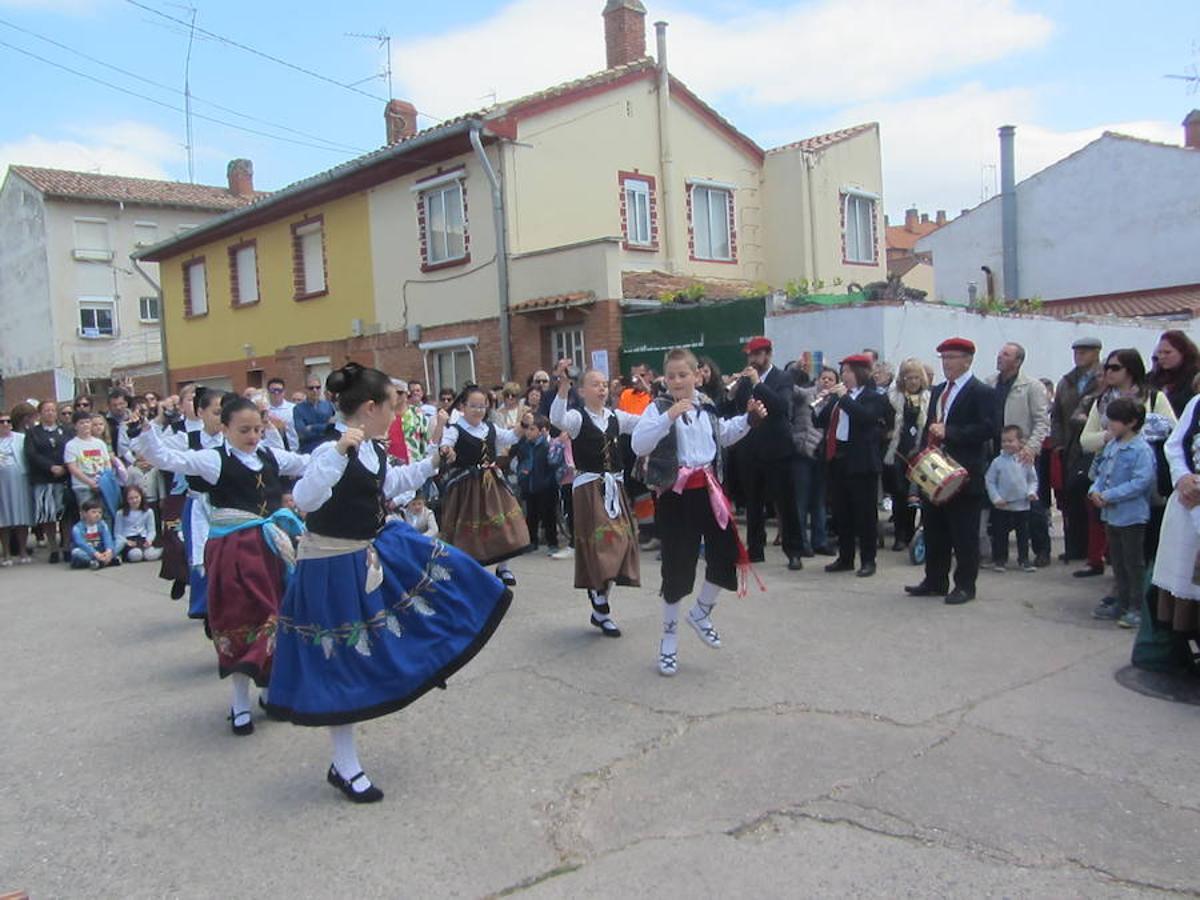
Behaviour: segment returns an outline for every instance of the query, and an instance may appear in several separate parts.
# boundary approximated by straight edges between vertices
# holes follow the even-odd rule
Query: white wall
[[[50,304],[50,279],[45,236],[45,208],[40,194],[18,177],[9,175],[0,194],[0,335],[0,373],[7,377],[50,369],[54,364],[54,346]]]
[[[927,304],[908,303],[901,305],[874,305],[776,314],[766,318],[765,333],[775,344],[775,358],[779,366],[807,351],[823,350],[826,360],[836,360],[869,347],[880,351],[884,359],[894,364],[910,356],[931,363],[938,373],[936,345],[949,336],[965,336],[977,346],[975,374],[982,378],[995,372],[995,358],[1003,343],[1017,342],[1026,348],[1025,375],[1057,379],[1073,367],[1071,343],[1082,335],[1099,337],[1108,351],[1124,347],[1136,348],[1148,363],[1161,332],[1180,324],[1127,320],[1099,323],[1077,322],[1038,316],[986,316],[963,309]],[[1193,339],[1200,341],[1200,327],[1192,325],[1186,329]]]
[[[1076,153],[1021,182],[1017,187],[1019,295],[1047,300],[1200,283],[1200,152],[1107,134]],[[1000,197],[995,197],[918,242],[917,249],[933,251],[936,300],[966,301],[968,281],[976,282],[983,297],[985,282],[980,267],[988,264],[996,275],[996,296],[1003,296]],[[1020,153],[1020,131],[1015,152]]]

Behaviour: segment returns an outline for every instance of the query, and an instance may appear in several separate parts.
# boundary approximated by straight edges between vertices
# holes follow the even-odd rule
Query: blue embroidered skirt
[[[405,523],[392,521],[376,536],[375,545],[384,575],[383,586],[369,593],[365,590],[366,550],[323,558],[300,560],[286,592],[276,630],[275,652],[267,708],[274,714],[302,726],[336,725],[371,719],[402,708],[445,681],[479,652],[498,626],[511,603],[511,594],[496,577],[452,546],[421,536]]]
[[[193,551],[192,542],[193,538],[192,517],[195,500],[189,496],[185,503],[181,521],[181,526],[184,548],[184,557],[188,566],[189,598],[188,617],[194,619],[207,619],[207,603],[208,581],[204,568],[191,565]]]

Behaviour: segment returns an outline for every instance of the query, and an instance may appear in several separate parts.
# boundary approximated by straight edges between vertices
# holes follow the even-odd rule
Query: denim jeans
[[[802,547],[808,551],[826,547],[828,543],[826,524],[826,476],[824,460],[798,456],[792,460],[793,473]]]

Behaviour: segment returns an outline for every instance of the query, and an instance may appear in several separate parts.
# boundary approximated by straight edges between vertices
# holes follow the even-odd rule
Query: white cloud
[[[709,99],[734,95],[756,106],[800,102],[828,105],[831,97],[849,103],[885,96],[938,75],[995,60],[1046,42],[1053,24],[1042,15],[1017,11],[1012,0],[910,0],[902,5],[891,0],[822,0],[769,11],[728,11],[718,19],[700,16],[679,1],[649,6],[647,48],[654,51],[653,20],[669,20],[669,55],[673,72]],[[399,81],[418,107],[445,117],[488,105],[490,91],[507,100],[605,67],[602,8],[598,0],[515,0],[484,21],[440,35],[423,35],[393,48],[393,66]]]
[[[154,126],[134,121],[125,121],[94,126],[69,129],[69,137],[48,137],[35,133],[0,145],[0,171],[10,164],[19,164],[151,178],[168,178],[166,165],[183,157],[180,141],[168,133]]]
[[[972,82],[944,95],[865,104],[845,109],[827,123],[829,129],[870,121],[880,122],[883,153],[885,204],[894,218],[914,203],[926,213],[942,207],[952,216],[995,193],[998,182],[999,143],[997,129],[1004,124],[1016,125],[1015,158],[1017,179],[1023,179],[1083,147],[1107,130],[1167,143],[1180,144],[1183,132],[1174,123],[1157,121],[1109,122],[1078,130],[1056,130],[1041,124],[1036,93],[1030,89],[991,90]]]

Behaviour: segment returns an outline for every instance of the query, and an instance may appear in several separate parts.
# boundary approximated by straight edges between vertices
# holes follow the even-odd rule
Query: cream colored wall
[[[901,281],[907,287],[926,292],[927,299],[934,300],[934,267],[926,263],[919,263],[902,277]]]
[[[810,181],[803,154],[797,149],[771,154],[766,159],[764,185],[768,282],[780,288],[791,278],[825,281],[825,290],[837,292],[834,281],[866,283],[886,279],[886,260],[883,236],[882,207],[883,186],[879,132],[876,128],[832,145],[811,155],[811,187],[813,198],[813,229],[810,225],[808,185]],[[842,215],[840,194],[846,188],[854,188],[880,197],[876,204],[876,241],[877,263],[873,265],[848,264],[842,261]]]
[[[518,255],[510,261],[511,299],[514,304],[531,299],[578,291],[591,291],[599,300],[621,297],[621,277],[622,251],[618,239],[607,238],[553,251]]]
[[[386,330],[400,330],[413,323],[428,326],[491,317],[498,315],[498,287],[495,260],[497,243],[493,221],[491,187],[474,153],[465,155],[368,190],[376,321]],[[460,166],[465,167],[466,226],[469,238],[470,263],[422,273],[418,214],[419,194],[411,190],[416,183]],[[487,151],[495,168],[502,152],[491,146]]]

